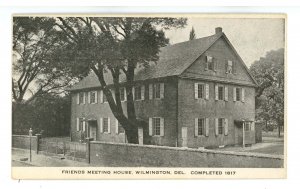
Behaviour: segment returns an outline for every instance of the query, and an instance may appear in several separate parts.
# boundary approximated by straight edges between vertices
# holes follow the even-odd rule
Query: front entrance
[[[89,136],[87,137],[94,139],[92,140],[97,140],[97,121],[95,120],[90,120],[92,121],[88,121],[88,125],[89,133],[88,131]]]
[[[182,147],[187,147],[187,127],[182,127]]]

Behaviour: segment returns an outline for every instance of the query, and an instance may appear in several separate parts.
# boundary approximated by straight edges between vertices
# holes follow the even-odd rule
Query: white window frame
[[[225,128],[225,124],[224,121],[225,123],[225,118],[218,118],[218,134],[220,135],[224,135],[225,131],[224,132]],[[222,132],[223,133],[220,133],[220,129]],[[221,126],[220,124],[221,122]]]
[[[89,103],[92,104],[96,104],[98,102],[97,95],[98,97],[97,92],[98,91],[93,91],[89,92]],[[95,95],[95,99],[94,100],[96,101],[92,102],[91,100],[93,99],[91,98],[94,93]]]
[[[233,61],[229,60],[228,59],[227,64],[226,73],[229,74],[233,74]],[[231,67],[231,70],[228,69]]]
[[[79,92],[78,94],[79,96],[78,99],[79,97],[78,104],[85,104],[85,92]],[[82,102],[81,99],[81,94],[82,96]]]
[[[102,129],[103,133],[110,134],[110,118],[108,117],[104,117],[106,118],[102,118],[103,124],[102,122],[103,131]],[[107,119],[107,131],[105,131],[105,123],[104,125],[105,121],[103,120]]]

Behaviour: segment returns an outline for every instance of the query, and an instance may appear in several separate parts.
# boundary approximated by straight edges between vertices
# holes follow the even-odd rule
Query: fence
[[[49,141],[44,138],[41,138],[40,135],[32,136],[31,137],[31,149],[37,153],[42,153],[47,155],[51,155],[62,156],[60,157],[79,161],[86,161],[87,155],[87,145],[88,144],[84,143],[65,141]],[[13,135],[12,138],[12,147],[16,148],[29,149],[30,147],[30,137],[26,135]]]
[[[41,139],[39,142],[39,150],[41,153],[48,154],[59,155],[69,159],[71,159],[79,161],[85,161],[86,157],[86,144],[84,143],[73,142],[61,141],[48,141],[44,139]]]

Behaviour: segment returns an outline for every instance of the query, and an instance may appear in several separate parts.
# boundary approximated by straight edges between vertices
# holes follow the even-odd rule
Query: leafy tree
[[[164,34],[164,30],[172,28],[182,28],[186,23],[186,19],[168,18],[143,18],[125,17],[103,18],[96,17],[62,18],[60,16],[57,20],[57,25],[66,35],[70,43],[66,50],[57,56],[58,61],[69,62],[69,67],[75,75],[83,77],[91,70],[96,74],[103,89],[104,94],[107,98],[110,107],[114,115],[118,120],[126,132],[126,136],[129,143],[138,143],[138,126],[146,126],[146,122],[137,118],[134,106],[132,90],[134,79],[134,72],[139,67],[145,67],[149,66],[150,62],[156,62],[158,59],[159,48],[168,45],[168,40]],[[127,104],[125,113],[121,104],[120,95],[120,75],[125,75],[126,80]],[[115,101],[105,78],[106,73],[112,76],[115,90]]]
[[[251,65],[250,70],[255,78],[259,85],[258,89],[257,89],[255,98],[256,102],[257,114],[258,118],[262,119],[267,121],[276,122],[278,129],[278,136],[280,136],[280,128],[284,126],[284,49],[280,49],[275,51],[275,50],[268,52],[265,57],[260,58],[260,60],[256,61]]]
[[[193,40],[197,38],[196,37],[195,31],[193,26],[192,28],[189,35],[189,40]]]
[[[13,17],[13,66],[12,89],[13,100],[18,103],[23,103],[28,96],[27,103],[36,97],[48,93],[59,93],[64,92],[62,88],[70,84],[71,79],[61,65],[52,60],[57,50],[66,43],[64,36],[54,28],[55,20],[50,18],[38,17]]]
[[[17,134],[28,135],[29,128],[32,128],[34,133],[41,133],[45,136],[69,136],[70,116],[70,108],[71,104],[69,94],[63,97],[53,94],[45,93],[47,94],[40,95],[33,99],[30,103],[26,103],[18,104],[15,102],[13,102],[13,106],[12,129],[13,134]]]

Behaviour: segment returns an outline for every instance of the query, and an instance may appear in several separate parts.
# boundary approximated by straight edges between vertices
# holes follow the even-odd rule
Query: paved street
[[[33,150],[32,153],[32,160],[30,163],[29,158],[29,150],[19,149],[13,148],[12,151],[12,166],[19,167],[37,166],[40,167],[83,167],[90,166],[88,163],[75,161],[66,159],[61,159],[60,157],[56,156],[48,156],[41,154],[36,154]],[[29,159],[24,161],[21,160],[25,158]]]

